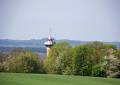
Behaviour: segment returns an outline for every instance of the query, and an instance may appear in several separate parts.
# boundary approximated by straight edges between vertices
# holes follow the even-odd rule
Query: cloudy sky
[[[103,41],[120,41],[120,0],[0,0],[0,39],[21,39],[19,40],[28,39],[40,39],[48,36],[49,34],[49,29],[51,29],[51,34],[54,38],[59,39],[83,40],[88,41],[92,41],[96,40]]]

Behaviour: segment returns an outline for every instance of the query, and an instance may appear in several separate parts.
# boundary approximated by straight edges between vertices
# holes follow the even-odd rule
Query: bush
[[[0,72],[3,72],[4,71],[4,67],[0,62]]]
[[[114,78],[120,78],[120,72],[116,72],[114,73],[113,73],[109,76],[107,77]]]
[[[106,77],[106,72],[102,65],[98,64],[99,65],[95,65],[92,70],[92,76],[97,77]]]
[[[24,52],[19,52],[13,51],[15,52],[11,52],[9,56],[10,56],[8,60],[9,61],[6,61],[5,67],[6,71],[10,72],[14,72],[27,73],[43,73],[43,69],[42,62],[38,56],[38,55],[31,52],[23,51]]]

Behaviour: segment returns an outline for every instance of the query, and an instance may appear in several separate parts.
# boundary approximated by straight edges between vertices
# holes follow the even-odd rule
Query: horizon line
[[[65,40],[78,41],[91,41],[89,42],[93,41],[92,42],[96,41],[105,42],[120,42],[119,40],[115,41],[112,40],[112,41],[99,40],[84,40],[72,39],[60,38],[59,39],[55,38],[53,39],[58,40]],[[0,40],[19,40],[21,41],[24,40],[22,41],[27,40],[40,40],[48,38],[46,37],[42,38],[37,38],[25,39],[18,39],[6,38],[0,38]]]

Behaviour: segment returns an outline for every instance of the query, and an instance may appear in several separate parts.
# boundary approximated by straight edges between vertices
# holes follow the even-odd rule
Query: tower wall
[[[51,48],[50,47],[46,47],[47,49],[47,57],[49,55]]]

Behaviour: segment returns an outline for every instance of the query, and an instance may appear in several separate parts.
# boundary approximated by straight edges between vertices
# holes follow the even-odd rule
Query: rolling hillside
[[[46,54],[46,49],[44,45],[44,42],[48,39],[46,38],[42,38],[44,39],[39,39],[25,40],[16,40],[4,39],[0,39],[0,51],[5,52],[9,52],[16,48],[21,48],[25,50],[36,52],[43,58]],[[81,41],[73,40],[64,39],[60,40],[54,40],[57,42],[63,42],[64,41],[70,43],[72,47],[73,46],[85,44],[90,42],[92,41]],[[107,44],[112,44],[116,45],[119,50],[120,48],[120,42],[103,42]]]
[[[46,38],[42,38],[44,39],[39,39],[25,40],[16,40],[4,39],[0,39],[0,47],[35,47],[33,48],[37,47],[36,48],[40,47],[44,47],[44,42],[48,39]],[[74,40],[62,39],[60,40],[55,40],[56,42],[60,42],[64,41],[69,43],[73,46],[84,44],[91,42],[93,41],[82,41]],[[113,44],[117,46],[117,48],[120,48],[120,42],[105,42],[103,43],[109,44]]]

